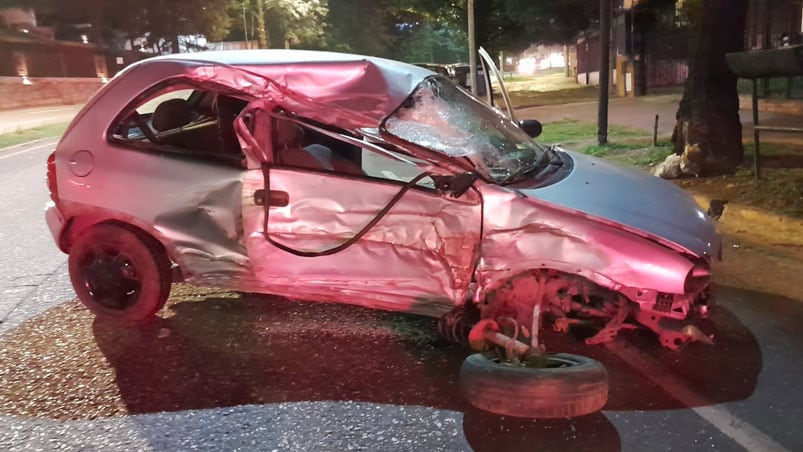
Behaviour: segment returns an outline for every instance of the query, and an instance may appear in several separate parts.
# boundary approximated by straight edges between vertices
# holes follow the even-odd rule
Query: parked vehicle
[[[608,378],[600,362],[573,355],[545,355],[536,337],[543,319],[562,332],[578,324],[598,324],[599,331],[587,343],[609,342],[622,327],[638,325],[654,331],[666,347],[676,348],[691,340],[709,340],[688,322],[693,315],[707,313],[711,260],[720,254],[720,242],[710,219],[682,190],[657,178],[557,147],[542,147],[508,117],[467,94],[450,81],[423,68],[378,58],[323,52],[264,50],[171,55],[144,60],[123,70],[91,99],[73,120],[48,161],[48,185],[52,196],[45,215],[57,245],[69,256],[69,274],[78,297],[96,315],[125,322],[146,320],[163,308],[174,280],[307,300],[332,301],[440,317],[443,332],[460,338],[465,330],[476,349],[498,348],[468,358],[460,381],[467,398],[478,407],[507,415],[535,417],[575,416],[599,410],[607,400]],[[535,120],[520,124],[534,136],[541,128]]]

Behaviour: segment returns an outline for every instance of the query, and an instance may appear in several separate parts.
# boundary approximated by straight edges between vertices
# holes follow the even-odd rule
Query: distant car
[[[445,76],[458,85],[468,90],[471,88],[469,73],[470,73],[470,68],[468,64],[464,63],[438,64],[434,63],[415,63],[416,66],[422,67],[439,74]],[[477,85],[477,91],[479,96],[485,96],[487,90],[486,81],[486,74],[482,67],[478,68]]]
[[[674,349],[692,339],[708,340],[686,320],[707,310],[710,262],[720,254],[720,241],[709,218],[682,189],[647,174],[623,169],[588,156],[535,143],[522,127],[535,136],[541,129],[536,121],[517,122],[475,99],[442,76],[416,66],[378,58],[323,52],[264,50],[169,55],[142,61],[123,70],[91,99],[71,123],[48,162],[50,201],[45,214],[56,243],[68,255],[70,277],[78,297],[96,316],[130,322],[148,319],[164,306],[174,280],[238,290],[439,316],[443,332],[457,336],[465,330],[476,349],[502,345],[506,365],[489,353],[472,355],[464,366],[461,383],[470,403],[498,413],[534,417],[574,416],[601,409],[607,398],[607,375],[598,362],[574,355],[554,355],[544,360],[536,336],[543,316],[562,332],[577,324],[596,324],[600,330],[587,343],[609,342],[623,326],[642,325],[657,333],[663,345]]]

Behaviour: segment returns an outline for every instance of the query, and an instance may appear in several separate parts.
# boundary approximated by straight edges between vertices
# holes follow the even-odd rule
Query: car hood
[[[573,161],[573,170],[560,182],[541,188],[518,188],[525,195],[574,210],[615,223],[662,242],[669,242],[699,256],[719,256],[720,241],[713,222],[709,217],[686,192],[671,183],[642,171],[622,168],[602,160],[574,152],[554,148],[559,152],[566,152]]]

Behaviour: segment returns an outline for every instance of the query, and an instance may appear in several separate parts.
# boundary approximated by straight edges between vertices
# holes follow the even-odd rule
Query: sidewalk
[[[609,102],[608,123],[632,127],[653,132],[655,116],[659,115],[658,136],[666,138],[671,136],[675,123],[675,117],[681,97],[680,93],[667,95],[647,96],[631,98],[612,98]],[[544,123],[567,119],[597,123],[598,103],[593,101],[570,104],[523,108],[516,111],[519,119],[536,119]],[[759,112],[760,124],[787,127],[803,127],[803,115],[765,111]],[[764,133],[761,141],[767,141],[803,144],[803,134]],[[748,140],[752,140],[753,129],[751,109],[743,109],[739,112],[743,129],[743,137]]]
[[[37,107],[20,109],[0,110],[0,134],[10,133],[20,130],[33,128],[46,125],[64,123],[70,122],[84,104],[77,104],[75,105],[57,105],[45,107]]]

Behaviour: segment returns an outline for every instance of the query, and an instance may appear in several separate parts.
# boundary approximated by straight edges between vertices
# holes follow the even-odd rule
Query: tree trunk
[[[257,8],[257,19],[258,27],[257,31],[259,48],[268,48],[270,43],[269,42],[266,26],[265,15],[264,0],[256,0]]]
[[[692,3],[689,13],[693,29],[689,73],[676,117],[677,121],[672,137],[675,153],[682,155],[689,172],[699,175],[719,173],[732,170],[743,161],[742,129],[738,113],[737,77],[729,71],[725,58],[726,53],[743,50],[746,18],[749,0],[705,0]]]

